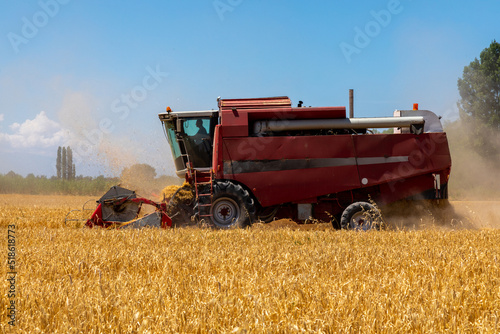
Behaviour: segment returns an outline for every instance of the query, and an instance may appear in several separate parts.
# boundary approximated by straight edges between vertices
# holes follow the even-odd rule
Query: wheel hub
[[[351,219],[351,228],[355,230],[364,230],[364,231],[372,229],[374,226],[372,217],[366,212],[361,211],[354,214]]]
[[[231,214],[231,208],[226,206],[225,207],[221,207],[218,213],[219,217],[220,217],[224,220],[227,220],[227,216],[228,218]]]
[[[213,219],[215,224],[221,227],[227,227],[233,224],[237,221],[240,216],[240,212],[239,205],[233,200],[229,198],[221,198],[213,204]]]

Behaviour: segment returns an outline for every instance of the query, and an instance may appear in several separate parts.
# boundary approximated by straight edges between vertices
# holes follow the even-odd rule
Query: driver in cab
[[[203,141],[204,141],[210,138],[206,129],[203,125],[203,120],[201,119],[197,119],[196,124],[197,127],[199,128],[197,132],[193,137],[193,139],[196,145],[199,145],[203,143]]]

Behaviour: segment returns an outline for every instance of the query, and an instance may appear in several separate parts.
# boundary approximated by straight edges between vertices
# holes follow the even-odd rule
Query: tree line
[[[60,148],[57,152],[61,152],[61,159],[57,158],[57,165],[61,167],[61,173],[51,177],[43,176],[37,176],[30,174],[24,177],[11,171],[6,174],[0,174],[0,193],[36,194],[59,195],[77,195],[100,196],[109,190],[109,188],[115,185],[120,185],[135,191],[139,194],[146,197],[159,197],[164,187],[174,184],[182,185],[182,180],[177,177],[163,175],[157,176],[155,169],[151,166],[146,164],[135,164],[123,169],[120,177],[106,177],[102,176],[94,177],[78,175],[80,176],[74,176],[74,167],[71,168],[71,173],[68,173],[69,169],[65,169],[67,174],[63,173],[62,160],[67,162],[66,166],[69,166],[68,149],[66,149],[66,159],[64,160],[64,149]]]
[[[47,195],[83,195],[96,196],[104,194],[112,186],[120,183],[120,178],[108,178],[103,176],[93,177],[78,176],[71,179],[63,179],[56,176],[51,177],[43,176],[37,176],[30,174],[24,177],[11,171],[6,174],[0,174],[0,193],[6,194],[9,193],[26,194]]]

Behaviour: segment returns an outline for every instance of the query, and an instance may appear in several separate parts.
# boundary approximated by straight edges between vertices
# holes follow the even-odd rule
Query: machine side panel
[[[314,199],[318,196],[361,187],[357,170],[353,143],[350,135],[341,135],[337,136],[312,136],[224,138],[223,163],[223,178],[232,179],[247,185],[263,207],[290,202],[299,202]]]
[[[222,126],[220,130],[223,137],[246,137],[249,135],[248,116],[248,112],[245,110],[222,110],[221,113],[221,124]]]
[[[357,136],[353,137],[357,158],[360,182],[364,188],[376,185],[382,185],[382,199],[386,202],[391,202],[434,188],[434,179],[433,174],[440,174],[440,182],[443,187],[447,182],[451,164],[451,160],[445,133],[425,133],[420,135],[406,134]]]
[[[354,135],[226,138],[223,139],[222,164],[220,178],[232,179],[246,185],[253,192],[263,207],[290,202],[302,202],[313,201],[319,196],[368,187],[380,186],[383,202],[389,202],[407,197],[434,188],[434,174],[439,174],[442,186],[447,184],[451,161],[445,133],[427,133],[416,136],[412,134],[380,135]]]

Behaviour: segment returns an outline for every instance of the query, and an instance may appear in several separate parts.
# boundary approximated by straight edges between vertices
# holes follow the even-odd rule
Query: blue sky
[[[456,83],[465,66],[495,39],[500,41],[500,1],[427,1],[405,0],[339,1],[205,0],[179,1],[123,1],[43,0],[21,2],[3,1],[0,12],[0,174],[13,170],[19,174],[54,175],[57,147],[71,145],[77,157],[77,175],[118,175],[123,167],[135,163],[147,163],[156,168],[158,174],[174,175],[173,161],[157,117],[169,105],[175,110],[194,110],[217,108],[216,97],[231,98],[288,95],[294,104],[301,100],[312,106],[348,105],[348,89],[355,89],[355,116],[390,116],[395,109],[409,109],[414,102],[443,116],[444,120],[456,120],[458,95]]]

